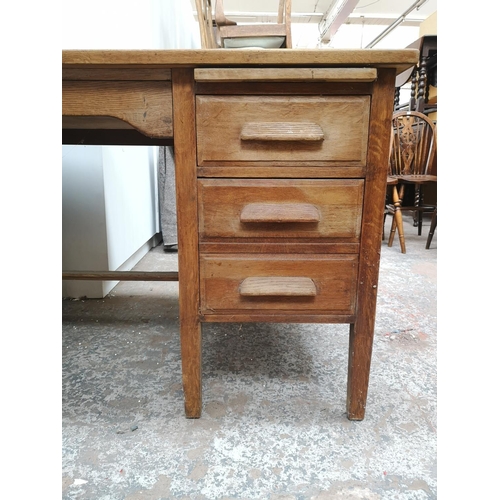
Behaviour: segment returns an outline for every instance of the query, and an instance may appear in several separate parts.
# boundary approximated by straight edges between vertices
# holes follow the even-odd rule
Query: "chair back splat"
[[[417,112],[398,112],[393,115],[392,126],[393,124],[393,141],[390,160],[391,175],[399,176],[404,175],[427,175],[433,162],[436,151],[435,131],[435,127],[432,121],[424,114]]]

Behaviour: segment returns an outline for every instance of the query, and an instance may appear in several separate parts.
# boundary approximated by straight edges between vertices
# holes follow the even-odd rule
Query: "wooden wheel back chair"
[[[393,218],[388,246],[392,246],[396,229],[398,229],[402,253],[406,253],[402,222],[401,211],[412,211],[418,213],[418,233],[420,237],[422,230],[422,216],[424,212],[433,213],[437,206],[424,204],[424,186],[433,183],[437,183],[437,176],[428,174],[430,168],[434,161],[436,153],[436,129],[434,123],[425,115],[416,111],[402,111],[394,113],[392,121],[393,132],[390,159],[388,185],[392,184],[393,202],[386,205],[386,215],[391,214]],[[412,184],[415,188],[415,198],[413,203],[409,205],[403,203],[405,186]]]
[[[272,48],[292,48],[291,33],[291,0],[279,0],[279,4],[276,23],[248,24],[243,25],[226,18],[224,13],[223,0],[196,0],[196,4],[200,29],[202,48],[250,48],[250,47],[267,49]],[[212,12],[215,5],[215,16]]]

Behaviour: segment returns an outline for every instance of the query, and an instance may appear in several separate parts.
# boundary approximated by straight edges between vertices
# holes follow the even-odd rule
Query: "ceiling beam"
[[[278,17],[277,12],[273,11],[227,11],[225,13],[226,17],[240,23],[253,23],[276,22]],[[299,23],[319,23],[323,15],[323,12],[291,12],[291,16],[292,22]],[[192,15],[198,20],[198,16],[195,10]]]
[[[343,23],[344,23],[355,8],[359,0],[333,0],[326,12],[319,23],[320,39],[321,41],[328,42],[335,34]]]
[[[407,15],[411,13],[414,10],[419,8],[429,0],[417,0],[410,7],[379,35],[371,42],[364,47],[367,48],[373,48],[377,44],[391,32],[403,22],[405,21]]]

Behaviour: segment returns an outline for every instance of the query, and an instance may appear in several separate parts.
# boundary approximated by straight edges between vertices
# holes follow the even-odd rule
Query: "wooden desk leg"
[[[187,418],[200,418],[202,406],[201,375],[201,365],[202,361],[201,352],[201,323],[195,318],[191,318],[191,321],[181,319],[180,329],[181,339],[181,348],[182,374],[185,404],[185,414]]]
[[[387,165],[389,152],[392,110],[392,98],[394,90],[395,71],[379,69],[377,81],[374,85],[370,117],[370,141],[367,159],[367,174],[365,180],[364,207],[362,223],[358,275],[358,289],[356,305],[356,320],[350,327],[347,400],[347,415],[350,420],[362,420],[365,414],[374,332],[378,279],[381,245],[381,230],[385,205],[387,171],[379,166]]]
[[[350,420],[363,420],[365,415],[366,402],[368,389],[373,339],[373,332],[368,332],[362,328],[359,322],[350,325],[348,376],[347,411],[347,415]]]
[[[199,274],[197,192],[195,121],[194,74],[191,68],[174,68],[172,74],[174,142],[176,177],[176,188],[178,239],[180,330],[181,344],[182,373],[185,403],[185,413],[187,418],[200,418],[202,404],[201,389],[201,327],[199,319]]]

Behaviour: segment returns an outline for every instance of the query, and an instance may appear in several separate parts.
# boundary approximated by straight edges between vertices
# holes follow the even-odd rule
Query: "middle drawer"
[[[199,230],[201,242],[212,238],[339,238],[351,241],[359,240],[361,224],[364,181],[359,179],[298,180],[294,179],[198,179]]]

